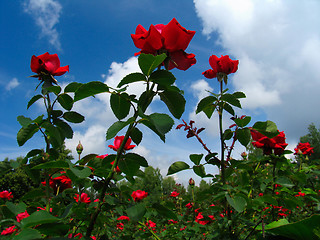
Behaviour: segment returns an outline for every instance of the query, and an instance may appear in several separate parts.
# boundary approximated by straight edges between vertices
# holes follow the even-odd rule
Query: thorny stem
[[[99,214],[100,214],[102,205],[104,201],[105,195],[108,187],[114,175],[116,167],[118,166],[119,161],[122,156],[124,152],[124,148],[126,143],[129,138],[131,132],[136,125],[136,121],[138,117],[138,111],[135,111],[134,117],[134,121],[130,124],[128,128],[124,138],[117,152],[116,158],[106,179],[105,179],[103,187],[100,196],[100,200],[97,207],[90,220],[88,228],[87,227],[86,237],[89,238],[94,228],[95,223]],[[148,92],[153,90],[154,86],[154,83],[149,91],[149,89],[147,89]]]

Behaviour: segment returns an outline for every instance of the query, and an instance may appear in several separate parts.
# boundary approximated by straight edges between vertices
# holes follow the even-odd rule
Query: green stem
[[[220,135],[221,153],[221,176],[222,184],[225,185],[225,168],[224,151],[225,149],[223,135],[223,127],[222,118],[223,108],[221,105],[218,110],[219,118],[219,127]],[[219,80],[220,84],[220,93],[222,97],[223,89],[223,82],[222,78]]]

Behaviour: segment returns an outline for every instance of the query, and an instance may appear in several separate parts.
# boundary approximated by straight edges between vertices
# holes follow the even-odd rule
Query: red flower
[[[301,192],[301,191],[296,195],[294,196],[296,197],[300,197],[300,196],[304,197],[305,195],[306,194]]]
[[[15,225],[14,225],[12,226],[11,226],[5,229],[1,232],[1,235],[9,235],[18,230],[16,228],[15,230]]]
[[[258,148],[262,148],[265,155],[269,155],[273,152],[271,151],[274,150],[274,154],[279,155],[281,155],[284,151],[285,147],[288,145],[285,141],[285,135],[283,131],[279,133],[276,137],[274,137],[271,139],[257,131],[253,129],[250,129],[251,135],[254,141],[253,143],[252,141],[253,146],[257,147]]]
[[[5,198],[9,200],[12,198],[13,198],[12,192],[8,192],[7,190],[0,192],[0,198]]]
[[[156,225],[157,224],[152,221],[150,219],[148,222],[147,221],[145,225],[149,228],[150,228],[154,231],[155,231]]]
[[[49,182],[50,187],[54,190],[55,194],[59,188],[59,192],[61,192],[68,188],[72,188],[72,182],[70,178],[64,175],[63,175],[53,178],[50,179]],[[46,181],[42,182],[43,185],[46,186]],[[63,173],[65,172],[60,172]]]
[[[193,203],[189,203],[185,205],[188,209],[191,209],[193,207]]]
[[[260,198],[262,195],[263,197],[263,193],[259,193]]]
[[[195,221],[200,224],[203,225],[205,225],[209,223],[211,221],[207,220],[200,220],[204,218],[202,214],[202,212],[199,212],[197,216],[196,215],[196,220]],[[212,218],[213,217],[214,220],[214,217],[212,216],[210,214],[211,218],[210,216],[211,220]]]
[[[107,154],[103,155],[97,156],[95,157],[98,158],[103,159],[109,155]],[[115,170],[117,172],[121,172],[120,168],[117,166]],[[114,161],[113,161],[109,164],[113,165],[114,163]],[[109,146],[111,146],[110,144]]]
[[[118,150],[120,147],[124,139],[124,136],[116,136],[114,140],[114,145],[110,145],[107,147],[109,147],[115,151],[119,151]],[[124,147],[124,150],[129,150],[133,149],[136,145],[130,145],[131,143],[131,138],[129,138],[126,143]]]
[[[175,224],[179,222],[172,219],[170,219],[169,221],[168,219],[168,224]]]
[[[77,195],[73,198],[77,201],[75,202],[79,202],[80,199],[80,202],[86,203],[90,203],[91,202],[90,199],[86,193],[81,193],[80,197],[79,194],[74,194]]]
[[[170,196],[172,197],[176,197],[181,193],[175,192],[177,191],[173,191]]]
[[[117,223],[116,227],[121,230],[125,229],[124,228],[124,224],[120,222],[121,223]]]
[[[136,190],[138,191],[133,191],[133,193],[131,195],[135,202],[139,201],[148,196],[148,193],[144,191],[140,190]]]
[[[17,222],[21,222],[21,220],[30,216],[27,211],[20,213],[16,216]]]
[[[314,153],[313,149],[315,148],[311,147],[309,142],[305,142],[307,143],[299,143],[295,149],[294,148],[295,152],[295,155],[299,154],[308,155],[310,156],[313,152]]]
[[[62,67],[60,67],[60,61],[57,54],[52,54],[52,55],[47,52],[43,54],[38,56],[33,55],[31,59],[31,70],[39,75],[45,74],[49,74],[53,76],[60,76],[64,74],[68,71],[69,73],[69,65]]]
[[[205,77],[210,79],[215,78],[216,78],[218,73],[222,73],[227,74],[234,73],[236,72],[238,68],[239,60],[231,60],[228,55],[224,56],[221,56],[219,59],[216,55],[212,55],[209,59],[209,63],[212,68],[213,69],[206,70],[206,71],[202,73]]]
[[[187,54],[185,51],[194,35],[195,31],[186,30],[185,28],[181,26],[174,17],[167,25],[161,24],[151,25],[148,31],[142,26],[140,24],[137,26],[135,34],[130,34],[136,47],[142,50],[134,55],[139,55],[140,53],[151,54],[157,55],[165,52],[168,56],[170,60],[168,66],[169,71],[175,67],[181,70],[187,70],[188,68],[196,63],[195,54]]]
[[[130,218],[126,216],[121,216],[116,220],[125,220],[130,221]]]

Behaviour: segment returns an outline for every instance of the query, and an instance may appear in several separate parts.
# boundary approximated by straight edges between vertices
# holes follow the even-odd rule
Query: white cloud
[[[269,119],[276,122],[279,128],[286,131],[287,136],[295,139],[304,134],[305,127],[312,122],[318,123],[320,118],[319,111],[314,111],[317,107],[319,101],[317,91],[320,86],[319,78],[320,74],[320,69],[317,65],[318,54],[320,50],[320,30],[318,26],[320,22],[320,1],[305,1],[263,0],[259,1],[251,0],[238,1],[234,0],[194,0],[196,11],[203,24],[203,33],[209,37],[214,32],[218,33],[218,39],[212,40],[224,48],[222,55],[228,54],[234,59],[239,59],[239,71],[231,76],[231,81],[237,90],[244,91],[248,98],[242,101],[244,108],[254,109],[263,108]]]
[[[61,45],[58,32],[55,25],[59,22],[60,15],[62,10],[62,6],[58,1],[52,0],[26,0],[23,5],[25,12],[31,15],[34,19],[36,24],[40,27],[41,31],[40,37],[44,37],[48,38],[50,44],[54,46],[57,50],[61,50]]]
[[[18,87],[20,83],[17,78],[13,78],[6,86],[6,90],[9,91],[17,87],[17,85]]]
[[[214,90],[209,85],[204,79],[201,79],[195,82],[191,85],[191,89],[193,93],[194,96],[199,100],[205,97],[210,95],[210,93],[208,91],[212,92]]]

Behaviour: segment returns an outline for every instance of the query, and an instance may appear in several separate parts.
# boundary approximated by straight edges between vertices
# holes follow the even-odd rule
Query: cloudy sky
[[[243,91],[248,97],[242,101],[243,109],[236,111],[238,115],[246,114],[252,117],[252,122],[270,120],[274,121],[280,130],[285,132],[289,149],[293,150],[300,137],[306,134],[308,125],[313,122],[320,128],[320,112],[318,107],[320,100],[320,69],[316,60],[320,52],[320,2],[316,0],[301,1],[297,0],[196,0],[192,1],[180,0],[173,1],[141,0],[96,1],[74,0],[22,0],[18,1],[1,1],[0,5],[1,27],[2,31],[0,41],[0,104],[2,112],[0,120],[0,161],[7,157],[12,158],[25,155],[31,148],[44,148],[44,143],[40,136],[21,147],[16,143],[16,135],[20,127],[16,119],[18,115],[24,115],[32,118],[42,113],[41,105],[35,105],[26,110],[28,100],[38,92],[34,89],[38,83],[36,79],[31,78],[30,61],[32,55],[39,55],[45,52],[58,53],[62,66],[70,64],[70,72],[58,78],[61,85],[76,81],[84,83],[95,80],[102,81],[114,87],[126,74],[139,71],[134,53],[139,51],[134,45],[130,37],[139,23],[148,29],[151,24],[167,24],[174,16],[185,29],[197,31],[186,52],[196,54],[197,64],[186,71],[173,70],[178,86],[185,91],[187,106],[182,119],[195,121],[197,127],[205,127],[206,131],[201,134],[208,147],[213,151],[219,151],[217,122],[216,115],[210,121],[202,114],[195,115],[194,111],[198,101],[206,95],[206,90],[217,92],[218,85],[215,79],[205,80],[201,73],[209,68],[208,59],[211,55],[229,55],[233,59],[239,59],[239,70],[230,77],[229,90],[234,91]],[[86,117],[86,122],[74,127],[74,138],[65,144],[75,153],[75,147],[80,139],[85,148],[84,153],[106,154],[113,151],[107,147],[112,141],[105,142],[105,130],[116,120],[109,108],[108,95],[98,95],[96,99],[90,98],[76,104],[74,108]],[[206,153],[195,139],[185,139],[185,132],[173,129],[168,135],[165,145],[153,132],[145,130],[143,142],[134,150],[147,158],[151,166],[160,168],[162,173],[166,174],[168,167],[175,161],[187,161],[190,153]],[[197,179],[192,172],[188,171],[174,175],[180,183],[185,183],[191,175]],[[149,111],[168,112],[160,102],[156,102]],[[140,85],[135,85],[128,90],[134,94],[142,90]],[[237,145],[233,155],[236,159],[244,149]],[[226,114],[224,124],[227,128],[230,122]],[[182,120],[175,120],[175,125],[179,124]]]

